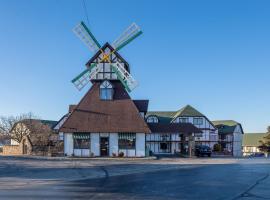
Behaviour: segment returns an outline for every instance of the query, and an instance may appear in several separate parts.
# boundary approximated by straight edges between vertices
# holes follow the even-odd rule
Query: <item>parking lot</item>
[[[247,200],[252,199],[270,199],[270,193],[269,189],[270,181],[269,175],[270,171],[270,160],[262,158],[258,159],[204,158],[197,159],[171,158],[163,158],[159,160],[138,159],[132,160],[118,159],[53,159],[49,160],[14,157],[0,157],[0,199],[243,199]]]

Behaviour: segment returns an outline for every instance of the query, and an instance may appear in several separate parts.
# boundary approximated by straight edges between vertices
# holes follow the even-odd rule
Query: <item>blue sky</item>
[[[128,26],[135,21],[145,33],[119,52],[130,63],[131,71],[140,84],[130,95],[135,99],[150,99],[150,110],[176,110],[188,104],[192,105],[212,120],[223,119],[232,119],[241,122],[246,132],[258,132],[265,131],[267,125],[270,125],[270,94],[269,90],[270,70],[270,1],[233,0],[215,1],[178,1],[137,0],[131,1],[118,0],[110,1],[86,0],[90,24],[90,28],[100,43],[111,42]],[[44,1],[30,0],[1,0],[0,5],[0,83],[1,87],[0,104],[0,115],[15,115],[31,111],[42,118],[56,120],[66,113],[69,105],[77,103],[90,87],[90,85],[81,92],[76,90],[70,81],[84,69],[84,65],[92,55],[71,30],[80,20],[87,21],[83,8],[82,1],[68,0],[48,0]]]

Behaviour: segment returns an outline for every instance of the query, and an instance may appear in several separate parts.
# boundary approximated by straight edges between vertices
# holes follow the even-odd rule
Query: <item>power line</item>
[[[88,15],[87,9],[86,6],[85,0],[82,0],[85,13],[88,25],[89,27],[90,25]]]

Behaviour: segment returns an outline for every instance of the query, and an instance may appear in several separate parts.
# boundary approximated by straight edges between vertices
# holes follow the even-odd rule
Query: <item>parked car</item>
[[[211,148],[209,146],[203,145],[199,145],[195,147],[195,155],[199,157],[206,155],[209,157],[211,156],[212,152]]]
[[[265,154],[260,152],[255,152],[257,153],[252,153],[252,154],[248,156],[250,157],[265,157]]]

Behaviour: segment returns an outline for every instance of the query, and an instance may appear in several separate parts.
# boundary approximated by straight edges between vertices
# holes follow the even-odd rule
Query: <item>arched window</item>
[[[158,118],[155,116],[148,116],[147,119],[147,123],[158,123]]]
[[[112,100],[113,98],[113,87],[111,83],[107,80],[105,80],[105,82],[104,80],[100,86],[100,99],[103,100]]]

